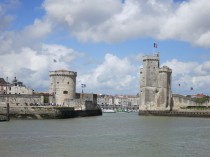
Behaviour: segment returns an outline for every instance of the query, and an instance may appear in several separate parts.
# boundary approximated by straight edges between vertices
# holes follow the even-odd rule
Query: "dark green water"
[[[205,157],[210,156],[210,119],[200,118],[163,117],[142,117],[135,113],[107,113],[102,116],[59,120],[12,120],[9,122],[4,122],[0,123],[0,157],[179,157],[197,157],[201,156]]]

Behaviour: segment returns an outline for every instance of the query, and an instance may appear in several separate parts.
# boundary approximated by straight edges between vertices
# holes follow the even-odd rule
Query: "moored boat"
[[[116,111],[112,109],[103,109],[102,112],[105,113],[116,113]]]

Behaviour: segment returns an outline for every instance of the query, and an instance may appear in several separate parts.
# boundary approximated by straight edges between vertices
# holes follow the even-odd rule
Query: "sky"
[[[153,55],[153,42],[157,43],[161,66],[166,65],[172,69],[172,93],[185,95],[201,93],[210,95],[210,22],[209,18],[210,12],[210,1],[204,0],[114,0],[58,0],[0,0],[0,77],[7,79],[11,82],[15,76],[28,87],[33,89],[38,92],[48,92],[49,88],[49,71],[63,69],[77,72],[77,86],[76,91],[81,92],[81,84],[87,84],[83,92],[102,94],[119,94],[136,95],[140,89],[140,76],[139,72],[142,65],[142,56],[147,55]]]

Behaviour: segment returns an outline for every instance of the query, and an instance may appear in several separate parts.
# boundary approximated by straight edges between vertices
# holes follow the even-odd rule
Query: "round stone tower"
[[[75,99],[76,87],[76,82],[77,72],[70,71],[64,70],[58,70],[56,71],[51,71],[49,72],[50,80],[50,84],[49,93],[53,95],[52,103],[58,104],[59,105],[63,105],[66,98],[67,99]]]

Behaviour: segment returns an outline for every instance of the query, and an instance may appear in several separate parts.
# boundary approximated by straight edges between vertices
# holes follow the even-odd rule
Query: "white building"
[[[5,94],[7,90],[7,82],[3,79],[5,78],[0,78],[0,94]]]
[[[9,83],[7,89],[7,94],[33,94],[33,90],[29,88],[26,87],[23,83],[23,82],[18,81],[16,78],[16,76],[10,85]]]

